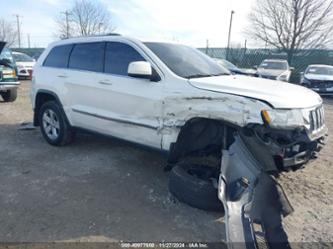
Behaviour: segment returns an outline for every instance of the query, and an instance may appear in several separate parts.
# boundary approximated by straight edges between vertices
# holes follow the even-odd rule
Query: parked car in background
[[[12,102],[16,100],[17,96],[17,89],[20,83],[18,81],[15,62],[12,56],[12,54],[11,50],[5,47],[6,43],[4,42],[0,42],[0,95],[5,102]]]
[[[301,85],[302,85],[311,89],[317,92],[322,95],[333,95],[333,66],[327,65],[309,65],[303,74],[302,72],[301,75]]]
[[[274,59],[265,59],[257,68],[257,73],[258,77],[265,78],[273,80],[277,80],[282,81],[289,82],[291,74],[293,68],[289,66],[288,62],[286,60]]]
[[[32,75],[33,67],[35,64],[35,59],[31,57],[26,54],[19,52],[12,52],[15,62],[16,62],[18,77],[24,79],[30,79]]]

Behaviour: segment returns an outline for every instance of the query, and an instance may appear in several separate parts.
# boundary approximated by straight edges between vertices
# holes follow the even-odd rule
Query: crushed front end
[[[316,107],[300,110],[284,111],[286,115],[293,118],[293,120],[283,120],[280,113],[274,115],[281,117],[275,117],[271,114],[262,114],[265,125],[255,125],[247,127],[240,132],[249,149],[256,159],[265,166],[266,172],[273,173],[278,173],[282,171],[297,170],[309,161],[318,157],[318,154],[325,144],[327,137],[327,129],[325,125],[324,109],[322,104]],[[283,127],[283,121],[284,121],[287,127]],[[269,117],[265,116],[270,115]]]
[[[275,124],[282,124],[282,120],[278,120],[278,114],[270,113],[270,116],[263,114],[264,125],[250,125],[236,132],[232,144],[223,150],[218,192],[225,209],[228,248],[291,248],[282,224],[282,218],[294,211],[281,187],[274,178],[284,171],[296,170],[302,167],[312,159],[317,158],[319,151],[323,148],[327,135],[327,130],[325,123],[323,105],[304,110],[299,110],[300,115],[291,121],[286,120],[286,124],[292,124],[287,129]],[[301,125],[293,127],[295,121],[305,122]]]

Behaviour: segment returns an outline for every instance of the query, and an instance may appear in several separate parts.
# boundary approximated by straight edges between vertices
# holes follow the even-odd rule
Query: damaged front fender
[[[224,150],[222,158],[221,171],[219,182],[219,198],[223,203],[225,210],[227,238],[228,248],[290,248],[287,236],[282,226],[282,216],[288,216],[293,210],[281,187],[271,176],[266,173],[263,166],[253,157],[240,136],[236,136],[235,141],[228,150]]]

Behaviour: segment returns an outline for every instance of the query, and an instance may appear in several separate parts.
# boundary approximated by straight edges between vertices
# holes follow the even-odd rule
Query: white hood
[[[18,62],[17,60],[16,65],[19,66],[29,68],[33,68],[33,67],[35,64],[35,62]]]
[[[321,97],[313,91],[304,87],[288,83],[252,77],[237,75],[229,76],[208,77],[202,78],[190,79],[189,83],[195,87],[205,90],[207,90],[226,93],[248,97],[264,101],[270,103],[275,108],[291,109],[298,108],[308,108],[316,106],[322,103]]]
[[[310,74],[305,74],[304,77],[310,80],[314,80],[329,81],[333,81],[333,76],[331,75],[326,75]]]

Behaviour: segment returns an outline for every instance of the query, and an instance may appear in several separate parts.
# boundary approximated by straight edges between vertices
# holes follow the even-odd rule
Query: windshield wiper
[[[194,78],[198,78],[209,77],[218,76],[227,75],[231,75],[228,73],[220,73],[216,74],[196,74],[185,77],[189,79]]]
[[[193,74],[195,75],[186,76],[186,78],[191,79],[192,78],[196,78],[209,77],[216,76],[212,74]]]
[[[218,73],[220,74],[215,74],[212,76],[219,76],[226,75],[230,75],[230,73]]]

